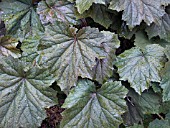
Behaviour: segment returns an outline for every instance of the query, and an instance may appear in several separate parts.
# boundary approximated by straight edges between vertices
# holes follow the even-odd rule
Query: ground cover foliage
[[[0,128],[100,128],[170,128],[170,0],[0,0]]]

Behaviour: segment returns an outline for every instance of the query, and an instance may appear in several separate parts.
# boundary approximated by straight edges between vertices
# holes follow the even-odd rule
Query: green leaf
[[[159,36],[160,38],[165,40],[169,42],[170,42],[170,14],[165,14],[160,20],[159,18],[158,24],[153,24],[149,27],[147,27],[146,31],[148,34],[149,38],[156,37],[154,36]]]
[[[165,65],[164,69],[161,71],[162,81],[161,79],[160,85],[163,90],[163,101],[169,101],[170,99],[170,72],[169,74],[170,70],[170,62],[167,62]]]
[[[13,36],[21,38],[24,38],[25,36],[32,35],[33,32],[36,31],[40,30],[43,31],[43,27],[39,18],[35,11],[34,6],[30,3],[32,3],[32,0],[25,0],[27,1],[21,0],[2,0],[2,2],[0,2],[0,7],[2,10],[3,11],[2,20],[4,20],[7,32],[7,34],[13,35]]]
[[[38,46],[40,42],[40,40],[44,35],[44,33],[37,31],[39,32],[35,32],[34,35],[26,37],[25,39],[21,41],[21,45],[22,55],[20,59],[26,62],[31,62],[34,66],[37,65],[38,67],[41,60],[41,55],[38,54],[37,49]]]
[[[21,50],[23,51],[22,53],[21,60],[23,60],[27,62],[30,62],[34,65],[39,65],[39,61],[41,60],[41,54],[40,56],[37,52],[37,47],[39,44],[40,37],[39,36],[35,36],[33,37],[29,37],[25,39],[22,41]]]
[[[159,83],[151,83],[153,91],[156,93],[162,93],[161,86],[160,88]]]
[[[128,81],[131,85],[132,89],[133,87],[137,93],[141,94],[144,90],[149,88],[151,84],[150,85],[151,80],[153,82],[160,82],[161,80],[159,73],[159,72],[163,67],[165,62],[163,61],[165,57],[164,52],[164,48],[156,44],[151,44],[153,45],[148,45],[143,49],[142,49],[135,47],[131,49],[126,51],[118,56],[117,62],[116,65],[118,68],[118,72],[120,76],[120,80],[124,80],[124,81],[128,80]]]
[[[15,58],[20,57],[20,50],[16,48],[17,44],[18,44],[18,40],[9,36],[3,36],[5,37],[0,37],[0,55],[9,56],[10,55],[14,57]]]
[[[126,22],[121,20],[122,16],[121,17],[121,13],[114,11],[113,10],[111,15],[112,17],[111,21],[112,19],[112,24],[110,25],[111,31],[116,31],[119,36],[130,40],[137,31],[139,28],[140,27],[136,27],[131,30],[131,28],[130,30],[126,24]],[[144,27],[142,26],[141,24],[140,29]]]
[[[165,53],[168,59],[170,60],[170,45],[167,45],[165,51]]]
[[[129,99],[132,97],[127,97],[127,99],[128,99],[126,103],[128,107],[128,111],[124,113],[122,117],[124,121],[124,123],[126,126],[130,126],[136,123],[138,124],[138,123],[142,121],[144,116],[143,115],[143,114],[138,106],[137,106],[132,102],[134,101]]]
[[[94,67],[92,71],[92,73],[93,79],[97,81],[102,84],[103,82],[107,81],[107,79],[111,77],[113,73],[113,62],[114,62],[116,57],[115,52],[117,47],[118,48],[120,45],[120,43],[118,39],[117,35],[114,34],[110,32],[103,31],[102,33],[108,38],[106,39],[110,41],[108,42],[103,43],[104,47],[105,50],[107,54],[106,53],[106,58],[102,59],[97,59],[96,57],[96,61],[97,63]]]
[[[7,57],[5,58],[1,58],[0,61],[0,114],[0,127],[7,128],[17,128],[21,127],[28,128],[34,128],[40,126],[41,122],[45,119],[46,115],[46,113],[45,108],[53,105],[56,104],[56,100],[55,102],[56,96],[55,97],[56,93],[53,89],[49,88],[49,87],[54,81],[48,70],[44,69],[40,69],[36,67],[32,67],[28,68],[27,63],[19,61],[18,59],[15,59],[11,57]]]
[[[148,128],[170,128],[170,126],[168,120],[160,120],[156,119],[150,123]]]
[[[159,109],[159,113],[167,114],[170,110],[170,101],[165,101],[167,102],[163,102],[160,107]]]
[[[81,14],[85,11],[89,9],[92,5],[93,3],[98,4],[106,4],[106,0],[75,0],[77,9],[80,14]]]
[[[88,78],[92,79],[91,73],[92,69],[96,64],[95,58],[101,59],[105,58],[107,53],[105,52],[104,45],[103,47],[104,42],[109,42],[113,38],[108,37],[95,28],[85,27],[77,31],[77,29],[73,27],[68,27],[63,24],[56,22],[55,24],[47,26],[46,28],[45,35],[42,39],[39,46],[39,52],[42,56],[42,63],[41,65],[45,66],[50,67],[51,71],[55,75],[57,83],[60,87],[62,91],[63,89],[67,94],[70,88],[70,87],[74,86],[77,80],[78,76],[80,76],[84,78]]]
[[[70,93],[66,99],[65,102],[62,107],[67,108],[62,114],[63,115],[63,119],[61,123],[61,128],[70,128],[74,127],[81,128],[109,128],[118,127],[122,122],[121,115],[126,109],[126,103],[124,99],[127,93],[127,89],[121,85],[121,82],[116,82],[118,81],[112,82],[107,82],[104,84],[102,86],[99,90],[96,90],[95,87],[94,83],[88,80],[79,80],[77,85]]]
[[[64,0],[60,1],[62,0],[45,0],[47,1],[42,0],[42,1],[38,3],[37,13],[40,15],[40,20],[41,20],[43,24],[50,22],[53,23],[57,20],[58,21],[64,22],[72,24],[78,24],[78,20],[77,22],[74,12],[75,12],[75,9],[72,3],[67,2]]]
[[[162,46],[163,47],[167,47],[165,46],[169,44],[170,43],[164,40],[156,39],[158,38],[155,39],[151,38],[153,39],[148,39],[147,34],[142,31],[138,31],[135,35],[136,36],[135,41],[135,45],[141,48],[143,48],[150,44],[158,44]]]
[[[159,113],[160,104],[162,103],[162,99],[161,95],[156,93],[151,90],[147,90],[145,91],[140,95],[133,90],[131,88],[128,94],[129,97],[131,97],[132,104],[138,109],[138,111],[142,112],[144,114],[155,114]]]
[[[162,4],[163,5],[170,3],[168,0],[167,3],[163,0],[162,1],[158,0],[139,0],[111,0],[110,4],[109,9],[115,10],[119,12],[119,11],[123,11],[122,19],[126,22],[130,29],[131,28],[132,28],[136,26],[136,25],[140,25],[143,19],[144,21],[147,25],[149,25],[154,22],[155,24],[165,13],[164,8],[162,8]]]
[[[100,24],[106,28],[108,28],[112,23],[112,19],[110,18],[110,14],[106,6],[97,4],[93,4],[90,9],[86,11],[82,14],[78,14],[77,12],[76,17],[79,19],[89,17],[91,17],[95,22]]]
[[[126,127],[129,128],[144,128],[144,126],[137,124],[132,125],[134,126]]]
[[[170,110],[166,115],[165,119],[169,121],[169,125],[170,123]]]

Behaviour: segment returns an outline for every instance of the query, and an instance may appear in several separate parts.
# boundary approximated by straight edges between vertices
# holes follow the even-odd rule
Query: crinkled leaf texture
[[[39,43],[39,41],[35,38],[30,37],[30,38],[25,39],[22,41],[21,50],[23,51],[22,54],[21,59],[27,62],[37,63],[38,61],[39,56],[37,52],[37,47]]]
[[[159,19],[158,24],[154,24],[154,23],[149,27],[146,29],[146,33],[147,32],[149,37],[151,38],[157,36],[158,36],[162,39],[164,39],[169,42],[170,42],[170,14],[166,14],[161,18]]]
[[[170,101],[170,45],[167,45],[165,52],[168,59],[169,59],[167,63],[166,63],[164,68],[161,72],[161,75],[162,79],[160,83],[160,85],[163,90],[163,101]]]
[[[7,128],[17,128],[21,127],[28,128],[36,128],[41,125],[42,120],[45,119],[46,115],[45,107],[49,107],[56,104],[56,100],[55,102],[56,96],[56,92],[52,89],[48,87],[54,82],[54,81],[52,77],[46,69],[39,69],[35,67],[28,68],[27,63],[25,63],[11,57],[7,57],[5,58],[1,58],[0,61],[0,127]]]
[[[31,62],[33,65],[37,65],[38,67],[39,63],[40,59],[41,61],[41,55],[39,55],[37,51],[37,47],[39,44],[41,37],[42,36],[31,36],[27,38],[25,38],[22,42],[21,48],[22,52],[22,55],[20,59],[27,62]]]
[[[97,59],[96,57],[96,63],[97,63],[94,67],[92,71],[92,73],[93,79],[97,81],[102,84],[103,83],[106,81],[107,81],[107,79],[113,75],[113,63],[116,59],[116,54],[115,56],[116,47],[117,49],[120,45],[120,41],[118,39],[117,35],[114,34],[110,32],[103,31],[102,33],[106,35],[104,36],[107,37],[108,42],[103,43],[105,51],[107,54],[106,53],[106,58],[101,59]]]
[[[160,0],[111,0],[109,8],[118,11],[123,11],[122,19],[127,22],[127,25],[131,28],[132,28],[137,25],[140,25],[143,19],[145,21],[147,25],[149,25],[154,22],[155,24],[165,13],[165,11],[162,5],[167,5],[170,1]]]
[[[45,0],[47,1],[42,0],[42,1],[38,3],[37,13],[40,15],[40,20],[41,20],[43,24],[50,22],[52,23],[56,21],[60,21],[72,24],[78,24],[78,20],[77,22],[74,12],[75,12],[75,9],[72,3],[67,2],[64,0],[60,1],[62,0]]]
[[[5,23],[6,28],[7,32],[7,33],[20,38],[24,38],[25,36],[32,35],[33,32],[36,31],[40,30],[43,31],[44,29],[42,25],[40,19],[39,21],[39,17],[35,11],[34,7],[32,4],[32,0],[2,0],[2,2],[0,2],[0,8],[1,8],[3,12],[2,19]]]
[[[3,36],[5,37],[0,37],[0,55],[9,56],[10,55],[14,57],[15,58],[20,57],[20,50],[16,48],[17,44],[18,44],[18,40],[9,36]]]
[[[126,109],[126,103],[124,99],[127,93],[127,89],[120,84],[122,83],[117,81],[113,82],[107,82],[104,84],[102,86],[99,90],[96,90],[96,87],[93,82],[92,82],[88,80],[79,80],[77,85],[70,93],[66,99],[65,102],[62,107],[67,108],[62,114],[63,115],[63,119],[61,123],[61,128],[74,128],[72,127],[79,128],[111,128],[115,127],[116,128],[118,127],[120,123],[122,123],[121,115]]]
[[[106,1],[108,0],[73,0],[75,1],[78,12],[81,14],[85,11],[89,9],[92,5],[93,3],[98,4],[106,4]],[[68,0],[72,2],[74,1],[72,0]]]
[[[166,64],[164,69],[163,69],[161,73],[162,75],[162,80],[160,84],[160,85],[163,90],[163,101],[170,101],[170,62],[169,62],[167,63]]]
[[[120,76],[120,80],[124,80],[124,81],[128,80],[128,81],[131,85],[132,89],[133,87],[137,93],[141,94],[144,90],[149,88],[150,87],[150,83],[151,81],[156,82],[160,82],[161,78],[159,73],[163,66],[164,66],[164,62],[163,60],[165,57],[164,52],[164,48],[156,44],[151,44],[153,45],[148,45],[144,48],[142,49],[135,47],[131,49],[126,51],[118,56],[117,62],[116,65],[118,68],[118,72]]]
[[[95,28],[85,27],[77,31],[77,29],[73,27],[69,27],[65,25],[58,22],[54,24],[46,27],[45,35],[42,39],[38,48],[39,52],[42,56],[42,63],[41,65],[50,67],[51,71],[55,75],[57,83],[60,87],[60,88],[66,92],[68,92],[70,88],[70,87],[74,86],[77,80],[78,76],[89,78],[92,79],[91,72],[96,63],[95,59],[97,58],[100,59],[105,58],[107,53],[106,53],[104,48],[104,44],[108,42],[112,40],[112,38],[108,37],[97,29]]]

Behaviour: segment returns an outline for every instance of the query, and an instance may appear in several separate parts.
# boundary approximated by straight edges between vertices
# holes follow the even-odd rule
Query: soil
[[[59,106],[56,105],[51,107],[47,109],[46,108],[47,117],[42,123],[40,128],[56,128],[59,124],[62,119],[61,112],[62,112],[65,110]]]

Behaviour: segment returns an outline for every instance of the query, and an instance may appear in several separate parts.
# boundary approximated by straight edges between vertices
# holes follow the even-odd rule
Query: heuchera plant
[[[46,109],[54,105],[65,110],[61,113],[62,119],[49,128],[57,127],[64,128],[170,128],[170,28],[170,0],[1,0],[0,5],[0,128],[36,128],[40,127],[43,120],[47,118]],[[62,98],[65,103],[60,103]]]

